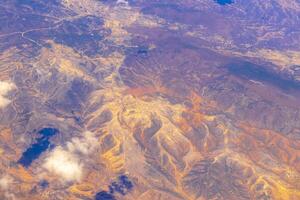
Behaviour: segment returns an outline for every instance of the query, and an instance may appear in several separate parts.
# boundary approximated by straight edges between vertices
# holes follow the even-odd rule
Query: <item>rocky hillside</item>
[[[296,0],[253,0],[249,1],[239,0],[89,0],[3,0],[0,9],[0,199],[9,200],[210,200],[300,200],[300,52],[299,48],[300,36],[300,2]]]

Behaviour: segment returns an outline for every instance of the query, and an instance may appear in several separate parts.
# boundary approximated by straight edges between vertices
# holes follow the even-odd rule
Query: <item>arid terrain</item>
[[[300,0],[86,0],[2,0],[0,7],[0,200],[300,200]]]

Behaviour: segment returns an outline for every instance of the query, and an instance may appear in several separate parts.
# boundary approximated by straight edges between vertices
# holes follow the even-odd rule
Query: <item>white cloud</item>
[[[86,155],[90,154],[96,147],[98,143],[98,141],[94,133],[90,132],[91,131],[88,131],[84,132],[83,136],[79,138],[79,137],[74,138],[69,142],[67,143],[67,147],[70,152],[76,153],[80,153]]]
[[[7,106],[10,102],[11,101],[7,98],[7,94],[11,91],[16,88],[15,84],[11,82],[0,81],[0,108],[3,108]]]
[[[76,137],[66,144],[66,148],[56,147],[47,157],[43,166],[46,169],[50,172],[60,176],[64,181],[71,182],[79,182],[83,175],[83,170],[84,164],[80,158],[83,156],[87,156],[94,151],[97,146],[98,142],[97,138],[94,133],[87,131],[80,137]]]
[[[56,147],[50,154],[46,159],[44,165],[42,166],[50,172],[55,174],[59,176],[64,180],[68,182],[79,181],[81,181],[80,180],[82,176],[82,171],[83,165],[75,154],[61,148],[62,147]]]

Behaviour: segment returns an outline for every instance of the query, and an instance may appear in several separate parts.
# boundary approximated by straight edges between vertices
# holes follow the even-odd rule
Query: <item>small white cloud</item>
[[[8,105],[10,104],[8,103],[12,102],[8,99],[0,95],[0,108],[3,108],[7,106]]]
[[[94,133],[90,132],[91,131],[86,131],[79,137],[72,138],[72,140],[66,143],[66,148],[60,147],[56,147],[47,157],[43,166],[46,169],[50,172],[60,176],[64,181],[71,182],[77,181],[78,183],[81,179],[83,174],[83,170],[84,164],[80,158],[87,156],[93,152],[96,148],[98,144],[98,140]]]
[[[83,165],[80,161],[76,154],[74,154],[68,151],[61,148],[62,147],[57,147],[52,151],[46,159],[44,164],[43,167],[48,170],[48,171],[57,175],[61,177],[64,181],[71,182],[75,181],[79,182],[82,176],[82,171]]]
[[[84,132],[84,133],[82,137],[78,137],[74,138],[69,142],[67,143],[67,147],[70,152],[76,153],[80,153],[86,155],[90,154],[96,147],[98,143],[97,136],[96,138],[95,134],[89,131]]]
[[[15,84],[11,82],[0,81],[0,108],[3,108],[7,106],[11,101],[7,98],[7,94],[11,91],[16,88]]]

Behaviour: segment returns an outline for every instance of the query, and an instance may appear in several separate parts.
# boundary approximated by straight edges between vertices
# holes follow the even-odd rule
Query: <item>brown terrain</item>
[[[298,17],[300,13],[300,2],[295,0],[273,0],[259,1],[169,0],[161,1],[132,0],[128,1],[100,0],[4,0],[0,8],[0,200],[213,200],[300,200],[300,190],[300,27]]]

